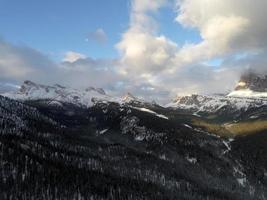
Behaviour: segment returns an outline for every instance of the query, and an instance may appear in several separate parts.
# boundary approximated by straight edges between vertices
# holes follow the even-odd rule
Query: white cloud
[[[265,48],[267,44],[267,40],[266,36],[267,32],[267,27],[265,22],[267,18],[267,13],[264,11],[267,5],[267,1],[263,0],[201,0],[203,1],[195,0],[177,0],[177,4],[179,9],[176,20],[186,27],[190,27],[195,28],[199,31],[203,41],[197,44],[186,46],[182,49],[178,58],[185,57],[185,62],[195,62],[202,60],[209,59],[216,56],[222,56],[233,53],[237,53],[241,51],[254,51],[260,48]]]
[[[107,42],[108,38],[105,32],[102,28],[99,28],[94,31],[89,33],[89,38],[85,39],[88,41],[90,39],[91,39],[101,44],[103,44]]]
[[[203,39],[202,43],[196,44],[186,45],[179,51],[177,55],[177,59],[181,60],[186,63],[192,63],[209,59],[211,59],[217,56],[221,56],[233,52],[237,48],[232,45],[239,37],[240,33],[246,29],[248,24],[248,20],[241,17],[236,17],[233,16],[229,17],[216,17],[210,20],[208,24],[204,26],[202,32],[201,30],[201,35]]]
[[[175,54],[176,45],[165,37],[161,36],[155,37],[147,33],[129,31],[124,34],[123,39],[117,46],[121,53],[122,57],[121,62],[123,66],[122,71],[128,73],[138,73],[136,74],[145,73],[157,73],[164,69],[168,66],[171,59]]]
[[[65,54],[63,60],[63,62],[68,62],[72,63],[80,59],[84,59],[87,57],[83,54],[71,51],[70,51],[66,53]]]
[[[129,74],[129,73],[138,75],[143,74],[156,74],[168,67],[173,56],[175,56],[177,45],[169,39],[163,35],[157,34],[158,30],[157,22],[153,19],[152,15],[157,12],[163,6],[169,1],[165,0],[157,0],[153,1],[143,0],[133,0],[132,3],[132,8],[130,18],[130,22],[129,29],[123,34],[122,39],[116,46],[119,51],[121,55],[121,69],[120,69],[123,74]]]

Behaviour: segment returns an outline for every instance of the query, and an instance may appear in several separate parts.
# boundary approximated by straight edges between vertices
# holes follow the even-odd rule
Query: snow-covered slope
[[[16,91],[7,92],[1,95],[9,98],[22,101],[26,101],[45,100],[48,104],[52,105],[56,105],[60,106],[62,102],[74,104],[78,106],[89,107],[93,106],[95,102],[100,102],[98,101],[107,102],[115,102],[121,104],[125,104],[138,103],[142,104],[146,102],[134,96],[130,93],[128,93],[122,97],[118,97],[109,95],[101,88],[89,87],[85,89],[75,89],[57,84],[51,86],[34,83],[34,82],[28,80],[23,83],[21,87]]]
[[[248,89],[244,89],[242,90],[238,90],[234,91],[227,95],[230,97],[239,97],[254,98],[265,98],[263,97],[267,98],[267,92],[258,92]]]
[[[88,107],[92,106],[94,101],[96,100],[115,101],[119,101],[119,99],[107,95],[103,89],[90,87],[83,90],[79,90],[65,87],[57,84],[52,86],[48,86],[39,84],[29,81],[25,81],[19,90],[15,92],[9,92],[2,95],[12,99],[23,100],[21,101],[30,100],[47,100],[51,104],[60,104],[60,102],[72,103],[76,105]]]
[[[262,105],[267,105],[267,98],[263,98],[239,97],[234,97],[230,95],[226,96],[214,95],[190,95],[186,96],[182,96],[178,97],[171,103],[166,105],[166,107],[170,107],[179,109],[195,111],[196,113],[201,112],[216,112],[222,109],[225,109],[235,111],[240,110],[245,111],[250,108],[264,106]]]
[[[141,101],[141,100],[134,96],[130,93],[128,92],[127,94],[122,97],[122,101],[128,103],[135,101]]]

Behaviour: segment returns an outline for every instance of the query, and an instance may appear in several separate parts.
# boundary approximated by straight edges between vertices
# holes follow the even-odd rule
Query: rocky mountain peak
[[[99,94],[106,95],[106,91],[105,93],[104,89],[100,88],[88,87],[88,89],[87,87],[85,91],[87,92],[91,91],[95,91],[99,93]]]
[[[250,72],[249,73],[243,74],[240,79],[240,80],[237,85],[235,89],[235,91],[244,90],[248,89],[257,92],[267,92],[267,75],[262,75]]]
[[[129,92],[125,95],[124,95],[122,99],[124,99],[122,100],[126,102],[135,101],[139,99],[133,95]]]
[[[112,100],[112,97],[108,96],[102,88],[98,88],[90,87],[86,89],[75,89],[57,84],[51,85],[53,86],[47,85],[38,84],[28,80],[26,80],[22,85],[18,91],[7,92],[2,95],[17,100],[46,100],[56,102],[60,102],[71,103],[76,105],[89,107],[93,104],[92,99],[97,99]]]
[[[25,80],[21,86],[19,92],[24,93],[25,93],[31,89],[32,88],[38,88],[38,84],[35,83],[29,80]]]
[[[51,91],[52,90],[56,90],[58,91],[66,89],[67,88],[61,85],[57,84],[56,84],[52,86],[45,85],[39,84],[29,80],[25,80],[27,81],[24,81],[20,88],[19,93],[23,94],[27,94],[31,91],[36,90],[45,90],[47,93]]]
[[[54,87],[61,88],[62,89],[66,89],[66,87],[59,84],[55,84]]]
[[[173,102],[175,103],[188,105],[192,105],[192,104],[196,105],[200,105],[200,103],[206,100],[207,98],[208,100],[208,96],[193,94],[189,95],[181,96],[177,95]]]
[[[25,80],[23,83],[23,85],[29,85],[30,86],[35,85],[37,84],[29,80]]]

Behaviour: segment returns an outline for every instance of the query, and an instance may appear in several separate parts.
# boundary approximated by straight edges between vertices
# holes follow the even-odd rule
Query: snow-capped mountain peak
[[[30,93],[36,90],[44,90],[48,93],[52,90],[62,90],[67,88],[58,84],[56,84],[53,86],[49,86],[35,83],[29,80],[25,80],[27,81],[24,81],[19,90],[18,92],[17,90],[17,93],[27,95],[32,94]]]
[[[241,76],[240,80],[238,83],[236,89],[235,87],[235,91],[243,90],[247,90],[248,89],[257,92],[267,92],[267,75],[258,74],[250,72]]]
[[[106,95],[106,91],[105,93],[104,89],[100,88],[89,87],[84,90],[87,92],[94,91],[100,93],[98,94]]]
[[[93,106],[96,102],[100,101],[104,102],[113,102],[121,104],[129,104],[135,102],[140,102],[144,103],[144,101],[136,97],[129,92],[122,97],[111,96],[106,93],[103,88],[89,87],[82,89],[76,89],[68,87],[63,86],[58,84],[51,85],[46,85],[38,84],[32,81],[26,80],[17,91],[8,92],[1,95],[11,98],[22,101],[32,101],[41,100],[47,102],[51,105],[52,104],[57,105],[61,105],[61,103],[69,103],[74,104],[78,106],[87,107],[87,108]]]
[[[128,102],[128,103],[133,101],[137,101],[140,100],[129,92],[127,94],[122,97],[122,99],[124,102]]]
[[[93,104],[92,99],[109,100],[113,100],[112,97],[108,96],[102,88],[98,88],[90,87],[83,90],[74,89],[57,84],[51,86],[34,83],[34,82],[27,80],[22,85],[18,91],[6,93],[2,95],[10,98],[24,101],[27,100],[47,100],[51,102],[63,102],[75,104],[80,106],[84,106],[89,107]]]
[[[229,94],[228,96],[233,97],[245,97],[254,98],[267,97],[267,75],[262,75],[250,72],[241,76],[240,80],[237,85],[234,91]]]
[[[220,95],[197,95],[193,94],[195,95],[179,96],[174,99],[172,103],[167,104],[166,107],[171,107],[173,108],[185,110],[192,111],[195,113],[203,112],[214,113],[221,110],[229,110],[229,112],[233,112],[242,110],[246,110],[252,107],[258,107],[263,105],[267,105],[267,100],[266,98],[258,97],[250,98],[252,97],[240,97],[228,95],[224,96]]]

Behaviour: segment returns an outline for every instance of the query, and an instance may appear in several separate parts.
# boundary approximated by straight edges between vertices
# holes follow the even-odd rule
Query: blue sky
[[[23,1],[13,0],[0,0],[1,7],[0,18],[1,29],[0,34],[7,40],[12,42],[25,44],[46,53],[54,53],[54,56],[61,56],[59,54],[69,50],[76,51],[95,57],[111,57],[117,55],[112,46],[120,39],[120,34],[128,27],[129,2],[125,0],[115,0],[111,1],[101,0],[48,0],[44,1],[40,0],[27,0]],[[87,35],[98,28],[102,28],[108,34],[108,43],[102,46],[93,41],[85,42]]]
[[[60,60],[65,52],[70,51],[79,52],[93,58],[113,58],[118,56],[118,52],[114,47],[120,40],[122,35],[128,28],[131,5],[130,0],[51,0],[0,0],[1,9],[0,12],[0,23],[1,25],[0,36],[6,40],[13,43],[29,46],[49,55],[53,59]],[[160,32],[181,45],[185,42],[198,42],[200,38],[198,31],[193,29],[185,29],[176,22],[174,20],[176,14],[171,6],[164,6],[161,10],[155,17],[159,24]],[[93,40],[85,41],[89,33],[100,28],[104,30],[108,38],[106,44],[100,44]]]

